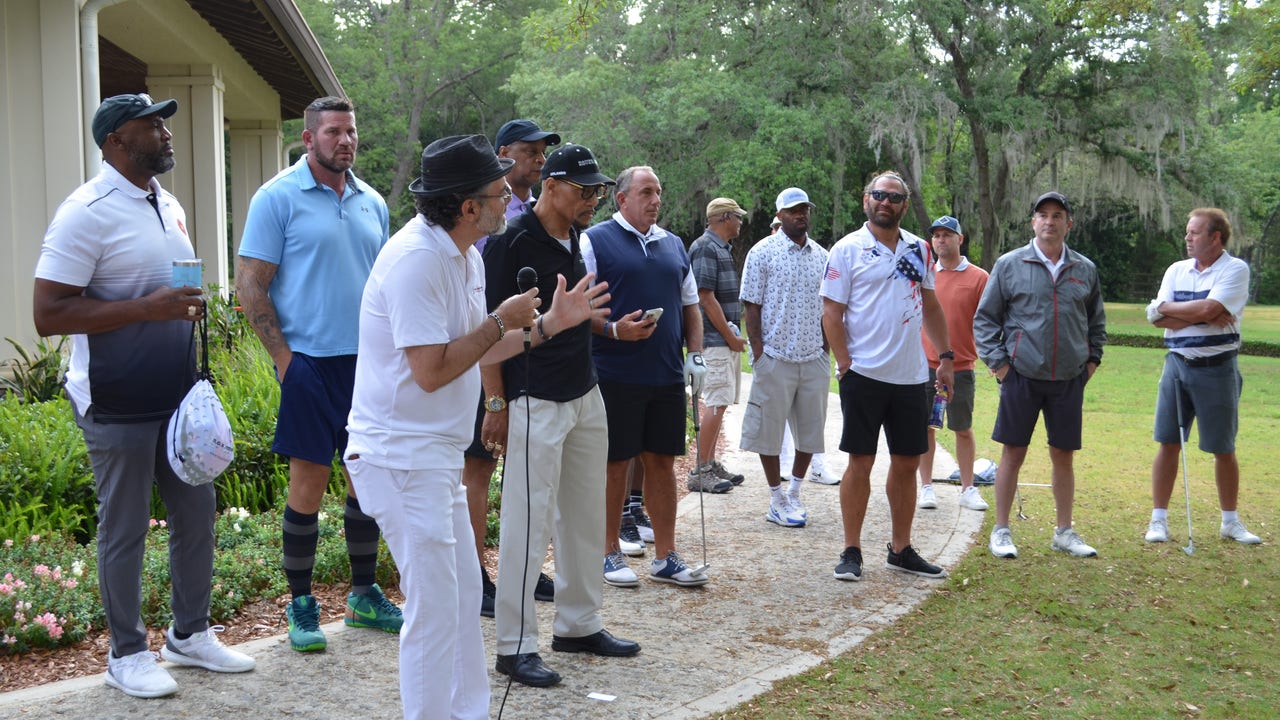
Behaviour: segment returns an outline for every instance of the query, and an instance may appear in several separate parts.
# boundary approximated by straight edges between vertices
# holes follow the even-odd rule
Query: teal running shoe
[[[379,586],[374,583],[366,594],[358,595],[353,592],[348,594],[344,621],[347,626],[379,629],[387,632],[398,633],[403,625],[403,617],[401,609],[386,599]]]
[[[327,641],[319,626],[319,609],[316,599],[311,594],[294,598],[286,608],[289,640],[293,649],[300,652],[323,651],[327,646]]]

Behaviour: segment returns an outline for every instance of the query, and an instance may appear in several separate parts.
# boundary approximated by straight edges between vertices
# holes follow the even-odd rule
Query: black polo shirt
[[[532,210],[528,209],[509,222],[507,230],[501,235],[490,237],[483,252],[486,276],[487,303],[491,311],[507,298],[518,293],[517,274],[522,267],[532,267],[537,273],[541,313],[550,311],[558,274],[564,275],[570,289],[587,273],[580,251],[578,231],[571,229],[569,250],[547,233]],[[563,331],[530,351],[516,356],[502,363],[507,400],[527,394],[535,398],[557,402],[566,402],[581,397],[597,384],[596,369],[592,358],[590,321],[585,321],[578,326]],[[526,388],[526,364],[529,368]]]

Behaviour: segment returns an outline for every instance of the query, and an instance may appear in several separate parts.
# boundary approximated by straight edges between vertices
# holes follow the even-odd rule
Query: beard
[[[173,169],[176,163],[173,157],[164,153],[170,147],[166,145],[155,151],[146,151],[134,146],[127,147],[128,156],[131,162],[138,167],[149,171],[155,175],[163,174]]]
[[[327,156],[320,152],[317,146],[311,152],[318,164],[322,167],[336,174],[342,174],[349,170],[353,167],[355,154],[354,150],[351,150],[352,160],[336,160],[337,151]]]
[[[499,235],[505,232],[507,225],[505,215],[505,208],[503,213],[495,213],[491,214],[482,208],[478,224],[478,229],[491,237]]]
[[[905,212],[902,210],[882,210],[878,212],[867,212],[868,220],[871,224],[884,229],[895,229],[899,227],[901,218]]]

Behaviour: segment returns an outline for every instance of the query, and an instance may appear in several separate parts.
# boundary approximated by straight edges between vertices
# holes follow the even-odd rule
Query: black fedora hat
[[[491,144],[483,134],[451,136],[435,140],[424,148],[421,158],[421,176],[410,183],[409,192],[424,197],[440,197],[476,188],[506,175],[514,165],[514,160],[507,158],[498,158]]]

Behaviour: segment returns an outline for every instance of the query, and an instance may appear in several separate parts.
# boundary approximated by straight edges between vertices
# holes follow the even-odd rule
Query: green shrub
[[[67,534],[80,543],[92,536],[96,511],[94,483],[82,436],[74,421],[70,402],[63,397],[40,403],[22,403],[17,396],[8,395],[0,399],[0,537],[11,538],[35,535]]]
[[[62,378],[65,372],[67,357],[64,348],[68,336],[60,336],[55,344],[48,338],[40,338],[34,352],[30,352],[13,338],[4,339],[13,346],[18,357],[3,363],[8,372],[0,373],[0,386],[18,397],[20,401],[32,403],[49,401],[61,395]]]

